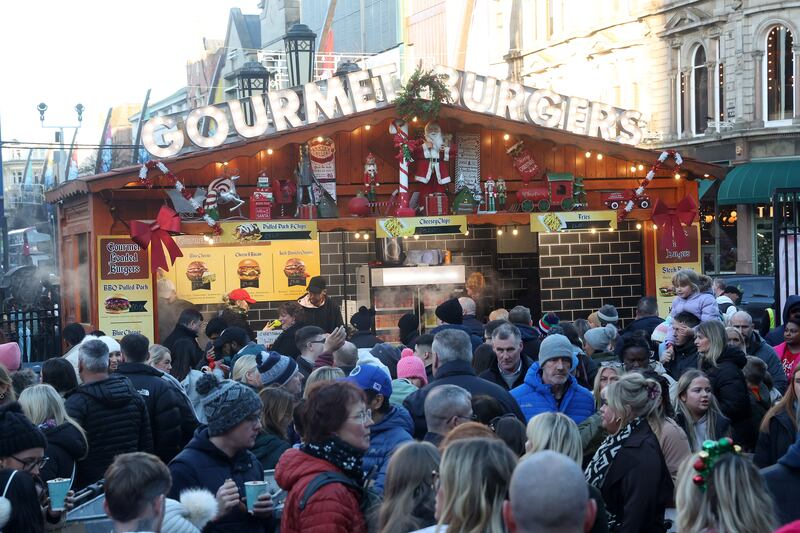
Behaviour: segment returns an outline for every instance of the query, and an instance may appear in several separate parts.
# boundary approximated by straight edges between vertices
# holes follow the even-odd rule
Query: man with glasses
[[[174,366],[178,366],[185,360],[191,368],[196,368],[205,358],[204,350],[199,345],[197,338],[204,325],[203,315],[193,307],[182,310],[178,318],[177,323],[171,333],[165,338],[161,338],[161,344],[170,351]],[[159,309],[159,320],[160,318],[160,307]]]
[[[746,354],[756,356],[766,363],[768,371],[772,377],[774,387],[783,394],[787,388],[788,380],[781,363],[773,347],[766,342],[754,328],[751,315],[745,311],[736,311],[730,320],[730,326],[738,330],[743,336],[745,340],[746,350]]]
[[[317,365],[317,360],[320,358],[328,359],[333,363],[333,353],[345,344],[346,337],[346,333],[343,327],[336,327],[330,335],[327,335],[323,329],[317,326],[305,326],[297,331],[295,335],[296,344],[300,354],[296,361],[301,372],[306,379]]]
[[[438,447],[441,442],[449,431],[460,424],[473,420],[474,416],[471,403],[471,394],[461,387],[454,385],[441,385],[431,390],[425,399],[424,411],[427,428],[427,433],[423,436],[423,441],[429,442]]]

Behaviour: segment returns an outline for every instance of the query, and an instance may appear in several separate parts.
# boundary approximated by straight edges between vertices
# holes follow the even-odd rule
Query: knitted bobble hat
[[[19,404],[15,402],[0,410],[0,457],[7,457],[32,448],[46,448],[47,442],[43,433],[26,418],[21,409]]]
[[[542,332],[546,334],[550,331],[551,327],[557,325],[559,322],[559,317],[554,313],[550,312],[545,314],[539,321],[539,327]]]
[[[196,387],[197,392],[201,395],[201,403],[204,415],[208,421],[208,428],[209,436],[218,436],[226,433],[250,416],[262,410],[262,402],[254,390],[247,386],[231,380],[221,380],[211,373],[207,373],[198,380]]]
[[[294,375],[298,370],[298,365],[293,359],[275,352],[271,352],[261,351],[256,357],[257,368],[261,378],[262,384],[266,387],[274,384],[280,386],[285,385]]]
[[[424,364],[422,360],[415,356],[414,352],[411,349],[407,348],[402,351],[401,359],[397,364],[397,374],[398,378],[419,378],[426,386],[428,382]]]

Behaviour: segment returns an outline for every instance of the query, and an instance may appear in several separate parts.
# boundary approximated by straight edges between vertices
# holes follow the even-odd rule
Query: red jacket
[[[302,513],[299,508],[299,503],[306,488],[317,475],[328,471],[341,472],[338,468],[328,462],[309,455],[297,449],[289,449],[281,456],[275,468],[275,478],[280,487],[288,492],[282,517],[281,526],[281,533],[366,533],[367,529],[363,515],[360,509],[358,497],[353,490],[339,483],[330,483],[320,488],[308,501]]]

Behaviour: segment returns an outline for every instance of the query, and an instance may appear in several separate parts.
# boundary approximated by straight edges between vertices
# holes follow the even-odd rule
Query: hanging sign
[[[117,340],[130,333],[139,333],[150,339],[154,339],[153,302],[153,294],[148,250],[143,249],[128,236],[98,236],[97,241],[98,273],[97,281],[98,309],[98,328]]]
[[[553,233],[566,231],[617,230],[616,213],[609,211],[578,211],[576,212],[558,212],[534,213],[530,215],[530,232],[545,233]]]
[[[376,237],[380,238],[395,237],[406,237],[430,235],[453,234],[465,233],[467,229],[467,216],[453,216],[419,217],[400,218],[394,217],[376,220]]]
[[[663,231],[652,230],[655,234],[655,272],[656,294],[659,312],[659,316],[665,317],[670,315],[672,302],[676,295],[672,282],[672,278],[680,269],[690,269],[702,275],[702,256],[700,252],[700,231],[699,224],[695,223],[686,227],[686,240],[680,246],[676,245],[672,237]]]
[[[317,223],[313,221],[273,220],[275,221],[251,221],[221,222],[222,234],[213,238],[213,242],[226,244],[233,243],[247,243],[264,241],[287,240],[318,240]],[[194,236],[194,240],[200,245],[203,240],[202,236]],[[182,243],[189,236],[181,236]]]

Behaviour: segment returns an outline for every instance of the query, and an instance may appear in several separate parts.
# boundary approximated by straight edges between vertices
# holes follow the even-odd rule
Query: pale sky
[[[138,0],[131,2],[108,0],[0,0],[0,122],[3,140],[16,138],[22,141],[48,142],[54,139],[54,129],[41,129],[36,105],[44,101],[49,108],[45,116],[45,125],[71,125],[77,122],[74,106],[79,102],[85,106],[83,124],[76,142],[96,144],[109,107],[117,104],[142,102],[148,88],[152,88],[151,102],[167,96],[186,85],[186,61],[201,54],[203,37],[224,40],[230,7],[239,7],[245,13],[258,13],[257,0]]]

